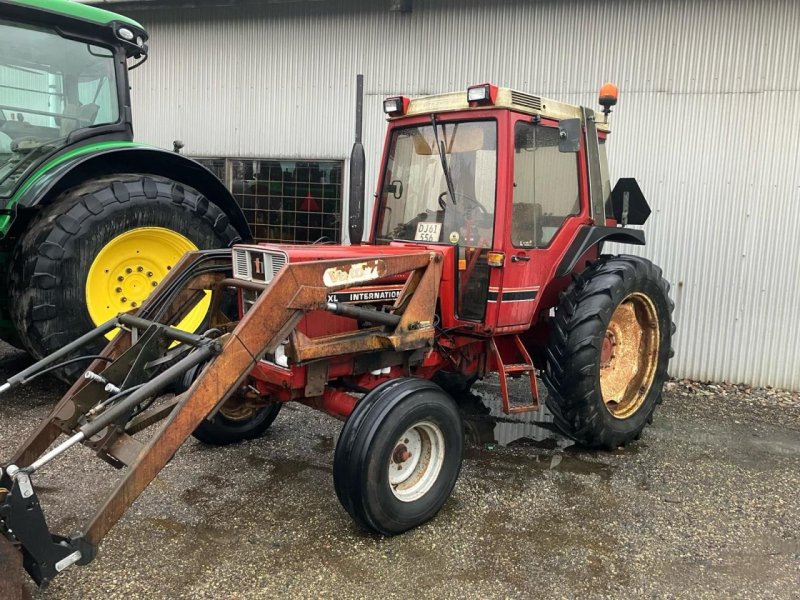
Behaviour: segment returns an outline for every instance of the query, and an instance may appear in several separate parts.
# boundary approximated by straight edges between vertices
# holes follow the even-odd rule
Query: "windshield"
[[[119,117],[113,54],[109,49],[63,38],[53,31],[0,20],[0,196],[8,195],[27,168],[40,157],[64,146],[72,131],[99,125],[117,122]]]
[[[432,125],[408,127],[395,130],[392,135],[381,197],[381,214],[378,229],[378,241],[386,243],[392,240],[406,240],[486,248],[491,246],[496,182],[496,121],[471,121],[454,123],[437,123],[436,135]],[[446,174],[448,169],[452,179],[453,197],[449,194]],[[441,160],[439,147],[444,147],[445,161]],[[437,148],[437,134],[440,144]]]

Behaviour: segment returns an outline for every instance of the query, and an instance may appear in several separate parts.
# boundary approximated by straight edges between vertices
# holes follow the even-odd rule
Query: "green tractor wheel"
[[[36,218],[17,245],[12,262],[9,286],[12,319],[21,344],[36,357],[47,355],[88,330],[121,312],[136,310],[184,253],[198,249],[226,247],[239,237],[223,212],[194,189],[163,177],[137,174],[120,174],[91,180],[62,194]],[[193,331],[202,323],[208,308],[208,300],[199,303],[179,326]]]

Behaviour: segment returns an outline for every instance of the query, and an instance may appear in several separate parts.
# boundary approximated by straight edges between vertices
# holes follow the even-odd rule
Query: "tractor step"
[[[510,364],[506,365],[504,370],[506,374],[517,373],[525,373],[534,367],[530,364],[519,363],[521,364]]]
[[[490,348],[497,367],[498,376],[500,381],[501,394],[504,413],[510,414],[534,411],[539,409],[538,392],[535,367],[526,349],[517,335],[492,338]],[[512,404],[508,391],[508,377],[523,375],[527,375],[530,380],[531,402],[526,404]]]

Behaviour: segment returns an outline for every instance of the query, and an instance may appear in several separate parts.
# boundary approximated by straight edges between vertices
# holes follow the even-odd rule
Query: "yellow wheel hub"
[[[600,359],[600,387],[605,406],[615,418],[625,419],[635,414],[642,405],[653,383],[658,362],[660,334],[656,309],[651,299],[642,293],[633,293],[626,297],[617,307],[610,320],[603,342]]]
[[[156,227],[143,227],[130,230],[113,238],[97,254],[89,270],[86,283],[86,302],[89,314],[94,323],[98,325],[112,318],[121,312],[133,310],[140,306],[181,257],[187,252],[197,250],[197,246],[183,235],[169,229]],[[183,330],[194,331],[200,326],[210,306],[210,293],[206,295],[177,326]],[[115,329],[106,336],[111,339],[117,334]]]

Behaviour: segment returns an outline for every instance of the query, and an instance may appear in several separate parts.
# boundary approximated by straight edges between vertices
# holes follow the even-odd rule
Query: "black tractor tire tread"
[[[204,420],[194,431],[192,435],[199,441],[207,445],[224,446],[247,440],[252,440],[262,437],[270,427],[278,415],[283,404],[277,402],[262,409],[251,419],[246,422],[241,423],[229,421],[218,414],[210,420]]]
[[[53,294],[61,284],[61,276],[66,261],[79,259],[69,244],[77,236],[102,222],[106,213],[127,205],[137,198],[142,201],[167,203],[194,215],[215,232],[219,246],[228,246],[241,240],[241,236],[229,223],[222,210],[193,188],[160,176],[143,174],[121,173],[96,178],[64,192],[39,214],[17,244],[13,254],[9,278],[9,294],[12,300],[12,317],[24,348],[37,358],[52,352],[84,331],[69,331],[70,320],[61,313]],[[82,298],[73,298],[72,302],[82,302]]]
[[[352,465],[351,454],[354,442],[364,420],[369,413],[370,407],[379,402],[387,395],[390,390],[404,381],[403,379],[393,379],[381,384],[362,397],[345,423],[338,438],[345,443],[337,443],[334,455],[334,486],[337,497],[350,516],[358,521],[359,517],[355,514],[352,503],[343,483],[346,479],[346,474]]]
[[[622,446],[639,437],[643,428],[651,418],[656,405],[662,403],[662,388],[667,376],[667,362],[674,354],[671,344],[675,326],[671,318],[675,306],[669,295],[669,284],[662,276],[661,269],[644,258],[628,255],[613,256],[602,256],[576,277],[571,285],[562,295],[551,324],[551,338],[546,351],[546,367],[543,375],[549,389],[547,404],[556,424],[565,434],[586,447],[611,449]],[[653,282],[663,295],[668,314],[658,317],[668,319],[667,335],[662,335],[661,343],[667,346],[660,350],[655,376],[648,397],[654,395],[654,401],[649,404],[647,400],[639,411],[644,413],[629,417],[636,426],[633,431],[623,433],[609,429],[600,410],[606,410],[598,400],[599,393],[598,360],[606,328],[611,316],[633,281],[646,281]]]
[[[432,391],[447,396],[440,386],[428,380],[412,378],[400,378],[382,384],[363,397],[356,407],[340,433],[334,457],[334,486],[339,500],[350,516],[362,527],[385,536],[395,535],[415,525],[393,528],[373,518],[363,491],[367,486],[378,484],[364,479],[367,462],[371,457],[371,442],[379,426],[403,400],[419,392]],[[455,402],[450,399],[452,406],[452,422],[458,429],[462,446],[458,451],[459,457],[457,466],[452,474],[453,480],[444,490],[444,498],[449,497],[460,470],[460,453],[463,448],[463,424]],[[438,509],[425,519],[432,517]]]

